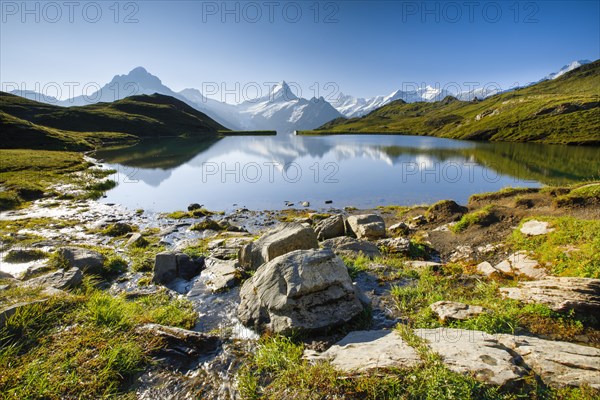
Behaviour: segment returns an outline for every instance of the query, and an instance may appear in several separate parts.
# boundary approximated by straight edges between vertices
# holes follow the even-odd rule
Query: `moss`
[[[195,218],[199,218],[214,215],[215,213],[204,208],[198,209],[186,212],[187,211],[177,211],[166,214],[166,218],[174,219]]]
[[[190,227],[189,229],[193,231],[213,230],[217,231],[226,230],[227,226],[226,225],[213,220],[209,218],[206,218],[205,220],[195,224]]]
[[[9,251],[4,258],[4,262],[15,263],[24,263],[41,259],[46,258],[50,255],[42,250],[32,249],[27,250],[17,250]]]
[[[493,204],[473,212],[463,215],[459,221],[450,228],[454,233],[458,233],[463,231],[472,225],[481,224],[487,223],[491,216],[494,208]]]

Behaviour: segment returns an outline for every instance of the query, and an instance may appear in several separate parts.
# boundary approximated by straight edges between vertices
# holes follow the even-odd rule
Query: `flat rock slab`
[[[305,351],[305,358],[313,362],[324,361],[329,361],[336,369],[347,372],[365,372],[382,368],[409,368],[420,364],[421,360],[418,354],[412,347],[405,343],[397,332],[388,330],[375,330],[373,331],[355,331],[350,333],[341,340],[320,355],[310,351]]]
[[[464,303],[448,301],[439,301],[430,305],[430,309],[435,313],[442,322],[453,320],[465,320],[473,318],[486,312],[486,309],[480,306],[476,306],[464,304]]]
[[[414,331],[416,335],[427,341],[430,348],[441,356],[445,365],[452,371],[463,374],[472,374],[476,379],[489,384],[510,387],[527,374],[527,369],[519,365],[517,356],[505,346],[501,345],[495,337],[480,331],[444,328],[435,329],[418,329]]]
[[[83,248],[73,247],[64,247],[57,250],[57,254],[65,259],[71,267],[79,268],[84,273],[96,274],[101,275],[104,271],[104,265],[106,258],[101,254],[95,251]]]
[[[37,286],[48,287],[60,290],[75,288],[81,284],[83,279],[83,274],[80,269],[73,267],[67,270],[62,269],[34,278],[24,282],[23,285],[30,286],[30,287]]]
[[[369,241],[357,239],[344,236],[346,237],[338,237],[326,240],[321,243],[324,248],[331,248],[337,255],[356,256],[361,253],[365,256],[372,259],[381,256],[381,253],[377,246]]]
[[[549,223],[547,222],[539,221],[535,220],[531,220],[524,223],[520,229],[520,232],[527,236],[537,236],[546,234],[550,232],[554,231],[554,229],[549,227]]]
[[[238,280],[239,273],[237,268],[238,264],[235,260],[222,260],[210,257],[205,260],[205,268],[200,275],[207,277],[206,285],[214,292],[219,292],[235,286]]]
[[[487,276],[498,274],[509,276],[517,275],[532,279],[542,279],[548,276],[547,272],[536,260],[532,258],[528,252],[524,251],[519,251],[510,255],[506,259],[494,266],[490,270],[488,263],[480,263],[477,268],[479,272]]]
[[[501,288],[500,291],[506,297],[522,301],[526,303],[540,303],[546,305],[555,311],[564,312],[571,310],[584,313],[592,313],[600,316],[600,279],[565,277],[549,277],[542,280],[525,282],[521,282],[518,287]]]
[[[585,384],[600,390],[600,349],[566,342],[554,341],[525,336],[503,335],[495,335],[499,342],[519,354],[527,365],[537,373],[547,385],[555,387],[573,386],[578,387]]]

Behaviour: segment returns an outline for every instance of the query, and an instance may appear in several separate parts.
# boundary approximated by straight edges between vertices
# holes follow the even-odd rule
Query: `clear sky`
[[[298,83],[304,97],[312,97],[318,84],[322,96],[328,89],[325,84],[332,81],[344,93],[365,97],[383,94],[417,83],[443,86],[455,82],[462,86],[466,82],[497,83],[504,88],[537,80],[574,60],[600,58],[600,1],[438,1],[432,2],[410,1],[268,1],[246,2],[167,1],[27,2],[3,0],[0,34],[0,73],[3,86],[8,82],[25,83],[26,89],[35,90],[35,84],[74,82],[106,84],[115,74],[124,74],[137,66],[143,66],[175,91],[189,87],[202,88],[206,82],[224,83],[230,89],[239,81],[241,87],[251,82],[263,83],[284,80]]]

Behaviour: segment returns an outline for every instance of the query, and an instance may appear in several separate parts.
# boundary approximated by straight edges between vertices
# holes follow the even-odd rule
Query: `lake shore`
[[[468,204],[460,205],[448,200],[431,205],[315,210],[304,208],[253,212],[242,208],[225,213],[190,204],[189,209],[171,213],[148,212],[99,202],[88,195],[98,196],[111,185],[90,159],[80,159],[86,166],[65,173],[41,172],[54,180],[42,189],[41,198],[23,203],[15,210],[2,212],[2,272],[0,295],[2,312],[13,310],[4,321],[0,362],[6,372],[0,380],[1,391],[24,397],[32,394],[94,396],[122,393],[132,397],[201,395],[213,398],[253,398],[258,392],[282,397],[291,380],[303,379],[309,386],[296,388],[301,398],[309,392],[358,398],[375,389],[381,393],[432,391],[439,380],[451,381],[450,387],[474,393],[499,390],[497,383],[478,376],[475,369],[462,375],[434,357],[420,367],[396,365],[402,372],[360,374],[347,381],[343,373],[327,364],[309,362],[308,352],[323,352],[349,332],[359,330],[398,331],[405,342],[414,343],[413,330],[428,328],[463,329],[491,334],[531,335],[557,343],[570,343],[592,349],[600,349],[600,328],[593,314],[557,311],[547,304],[501,296],[502,288],[517,288],[540,277],[522,275],[514,265],[509,273],[501,270],[518,253],[529,259],[535,274],[583,279],[599,278],[597,234],[600,227],[600,184],[594,183],[566,187],[518,188],[471,196]],[[290,341],[282,336],[260,336],[239,321],[240,289],[255,273],[236,264],[240,249],[281,224],[299,224],[321,233],[327,221],[349,221],[362,215],[375,215],[383,225],[383,232],[353,239],[342,227],[341,240],[319,238],[321,247],[328,243],[342,259],[353,282],[369,300],[368,318],[324,332],[306,334]],[[529,382],[523,376],[514,391],[521,393],[543,390],[554,395],[590,399],[599,394],[587,383],[568,388],[536,370]],[[166,282],[157,282],[158,254],[170,254],[200,265],[190,276],[176,276]],[[487,313],[465,319],[442,319],[430,306],[440,301],[453,301],[486,308]],[[67,276],[81,250],[89,263],[98,261],[96,270],[81,268],[82,277]],[[62,367],[73,362],[80,366],[72,372],[85,384],[74,387]],[[415,374],[434,383],[429,388],[417,387],[410,377]],[[543,233],[528,235],[527,231],[532,224]],[[266,353],[285,362],[265,361]],[[430,354],[421,342],[416,348]],[[177,356],[174,347],[188,355]],[[332,383],[323,385],[322,376]]]

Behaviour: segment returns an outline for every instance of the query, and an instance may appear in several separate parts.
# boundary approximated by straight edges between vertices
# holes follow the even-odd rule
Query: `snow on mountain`
[[[583,65],[591,63],[591,61],[589,60],[579,60],[571,62],[571,63],[564,66],[558,71],[547,75],[545,79],[552,80],[557,78]]]

